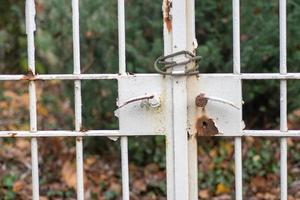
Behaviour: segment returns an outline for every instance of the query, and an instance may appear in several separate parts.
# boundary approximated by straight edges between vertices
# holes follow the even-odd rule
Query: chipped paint
[[[200,136],[213,136],[219,134],[219,131],[215,124],[215,122],[210,118],[205,115],[204,115],[197,119],[196,124],[197,135]]]
[[[162,8],[163,12],[163,17],[164,23],[169,33],[170,31],[171,33],[172,27],[172,17],[171,13],[172,1],[170,0],[163,0],[163,4]]]

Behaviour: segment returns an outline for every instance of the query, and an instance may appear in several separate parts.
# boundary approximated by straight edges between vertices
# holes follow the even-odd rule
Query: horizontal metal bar
[[[0,131],[0,137],[76,137],[80,136],[84,137],[87,136],[91,137],[98,136],[115,137],[124,136],[147,136],[148,135],[146,135],[132,134],[123,134],[118,130],[98,130],[80,131],[76,131],[56,130],[49,130],[45,131],[38,131],[34,132],[26,131]],[[159,134],[154,134],[156,133],[152,134],[153,135],[161,135]],[[150,133],[148,136],[150,136],[152,135]]]
[[[147,136],[164,135],[163,133],[161,134],[154,133],[152,134],[142,135],[137,133],[135,134],[126,134],[122,133],[118,130],[100,130],[78,131],[55,130],[47,130],[45,131],[38,131],[34,132],[26,131],[0,131],[0,137],[56,137],[76,137],[80,136],[85,137],[98,137],[103,136],[108,137],[131,136]],[[300,130],[290,130],[286,132],[285,132],[278,130],[243,130],[242,134],[227,134],[223,135],[223,134],[216,135],[216,137],[241,137],[245,136],[260,137],[300,137]]]
[[[41,74],[33,76],[34,75],[21,75],[17,74],[13,75],[8,75],[0,74],[0,81],[6,81],[29,80],[107,80],[112,79],[127,78],[131,76],[163,76],[159,74],[154,74],[148,73],[150,74],[129,74],[125,75],[115,74],[76,74],[78,75],[72,74]],[[254,73],[234,74],[230,73],[216,74],[209,74],[199,74],[199,79],[203,76],[210,77],[226,77],[239,78],[243,80],[268,80],[272,79],[281,80],[289,80],[300,79],[300,73],[289,73],[285,74],[273,73]]]
[[[242,135],[243,136],[263,137],[300,137],[300,130],[291,130],[287,131],[273,130],[243,130]]]
[[[2,74],[1,76],[0,74],[0,81],[7,81],[26,80],[92,80],[111,79],[116,79],[121,75],[115,74],[57,74],[31,75],[6,75]]]
[[[225,73],[221,74],[199,74],[199,78],[201,78],[201,76],[205,76],[213,78],[214,77],[228,77],[239,78],[243,80],[268,80],[272,79],[279,80],[291,80],[300,79],[300,73],[289,73],[285,74],[275,73],[246,73],[238,74]]]

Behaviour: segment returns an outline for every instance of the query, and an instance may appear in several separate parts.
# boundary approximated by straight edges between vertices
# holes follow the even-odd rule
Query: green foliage
[[[4,197],[4,200],[11,200],[15,199],[16,194],[13,191],[13,185],[16,180],[16,176],[14,175],[8,174],[4,176],[2,180],[2,188],[6,191],[3,191],[4,194],[1,194],[2,197]],[[2,191],[0,192],[2,193]]]
[[[18,73],[22,72],[22,61],[26,60],[26,38],[24,32],[24,9],[25,1],[11,0],[5,0],[1,1],[0,10],[1,15],[0,26],[0,69],[1,73],[7,72]]]
[[[244,176],[248,181],[251,177],[260,176],[265,176],[269,173],[277,173],[279,170],[279,166],[276,159],[274,149],[278,149],[279,146],[278,143],[275,143],[270,140],[265,140],[257,139],[256,138],[255,143],[256,144],[254,148],[249,148],[246,154],[246,156],[244,160],[244,164],[243,164],[245,168],[244,173],[245,171]]]
[[[104,196],[105,200],[110,200],[117,199],[115,198],[119,195],[115,192],[113,191],[106,191],[104,194]]]
[[[136,164],[141,165],[142,165],[153,162],[157,163],[160,167],[165,168],[166,163],[165,156],[165,138],[161,136],[157,136],[152,138],[148,137],[138,137],[138,138],[133,140],[133,139],[129,140],[129,152],[130,160],[134,160]]]

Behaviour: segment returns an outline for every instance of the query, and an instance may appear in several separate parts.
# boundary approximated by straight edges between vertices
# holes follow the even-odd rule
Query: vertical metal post
[[[77,0],[72,0],[72,12],[73,34],[73,50],[74,74],[78,75],[81,73],[80,68],[80,43],[79,20],[79,1]],[[83,200],[84,198],[84,186],[83,163],[83,142],[82,137],[77,137],[76,140],[76,165],[77,187],[77,199],[79,200]],[[81,82],[80,80],[76,80],[74,81],[75,103],[75,129],[76,131],[80,131],[82,126],[82,110],[81,87]]]
[[[174,168],[174,144],[173,129],[169,129],[171,130],[166,130],[166,163],[167,193],[167,199],[170,200],[174,200],[175,198],[175,188],[174,179],[175,181],[174,175],[175,177]],[[164,39],[163,37],[164,45],[164,55],[168,55],[172,53],[172,23],[170,15],[171,15],[170,10],[170,1],[168,0],[163,0],[162,8],[164,25],[163,31]],[[172,80],[168,79],[165,80],[170,82],[167,83],[170,85],[172,84]],[[172,123],[172,119],[168,119],[171,120],[165,123]]]
[[[233,0],[233,70],[234,74],[240,74],[240,4],[239,0]],[[242,191],[243,188],[242,183],[242,138],[237,136],[234,140],[235,152],[235,192],[236,200],[242,200],[243,196]]]
[[[27,42],[28,48],[27,46],[28,56],[28,70],[35,74],[35,52],[34,37],[34,33],[36,29],[35,18],[36,11],[35,10],[35,4],[34,0],[26,0],[26,6],[25,10],[26,16],[26,26]],[[38,149],[37,138],[31,138],[31,149],[32,171],[32,196],[33,200],[39,200],[39,180],[38,157]],[[37,132],[37,121],[36,98],[36,89],[34,81],[29,81],[29,100],[30,122],[30,132]]]
[[[119,73],[123,75],[126,74],[126,57],[125,36],[125,4],[124,0],[118,0],[118,29],[119,49]],[[123,200],[129,200],[130,196],[129,187],[129,178],[128,157],[128,138],[124,136],[125,137],[121,137],[121,155],[122,175],[122,192]]]
[[[189,198],[188,161],[188,148],[187,125],[187,86],[186,84],[187,80],[185,76],[173,76],[172,79],[173,113],[172,120],[173,118],[174,159],[174,177],[175,185],[174,183],[175,196],[174,200],[186,200]],[[176,52],[187,49],[187,0],[172,0],[173,38],[173,44],[172,48],[173,52]],[[173,69],[173,73],[180,72],[184,71],[186,66],[179,66]],[[178,61],[185,58],[177,57]]]
[[[196,133],[194,134],[190,133],[189,132],[190,136],[188,139],[188,157],[189,163],[188,161],[189,183],[189,200],[198,200],[198,164],[197,141],[197,137]],[[196,49],[198,45],[197,42],[196,38],[195,21],[195,0],[187,0],[187,50],[196,54]],[[188,89],[187,87],[188,93],[191,88],[189,88],[190,86],[194,87],[193,86],[188,84]],[[196,77],[191,77],[192,79]],[[188,81],[189,83],[189,79],[188,77]]]
[[[280,6],[279,10],[280,28],[280,74],[286,74],[287,72],[287,58],[286,29],[287,25],[286,18],[286,0],[279,0]],[[281,200],[287,200],[288,195],[287,192],[287,142],[286,138],[281,138],[280,141],[280,179],[281,187],[280,185],[281,191]],[[287,81],[285,80],[281,80],[280,83],[280,130],[284,132],[288,132],[287,121]]]

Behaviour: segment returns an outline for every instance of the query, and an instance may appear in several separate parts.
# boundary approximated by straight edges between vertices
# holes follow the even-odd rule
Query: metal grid
[[[26,0],[26,29],[28,48],[28,69],[30,73],[27,75],[0,75],[0,81],[8,81],[29,80],[30,127],[30,131],[0,131],[0,137],[30,137],[31,141],[33,200],[39,199],[38,145],[37,140],[38,137],[76,137],[77,194],[77,199],[84,200],[83,172],[83,145],[82,138],[89,136],[121,136],[121,142],[122,174],[122,188],[124,200],[129,200],[129,181],[128,158],[128,141],[127,136],[133,135],[123,133],[118,130],[90,130],[83,132],[80,130],[82,121],[81,104],[81,80],[86,80],[113,79],[117,80],[127,76],[126,71],[125,46],[125,17],[124,0],[118,0],[118,21],[119,43],[119,74],[80,74],[79,5],[78,0],[72,0],[73,44],[74,70],[73,74],[35,75],[35,48],[34,44],[35,20],[35,7],[34,0]],[[300,130],[288,130],[287,125],[287,80],[300,79],[300,73],[287,73],[286,14],[286,0],[280,0],[280,8],[279,12],[280,24],[280,73],[240,73],[240,5],[239,0],[233,0],[233,74],[213,74],[205,75],[213,77],[236,77],[241,80],[275,79],[280,80],[280,130],[241,130],[240,135],[225,135],[231,137],[235,137],[235,192],[237,200],[242,200],[242,136],[269,137],[280,137],[280,154],[281,200],[287,200],[287,144],[286,137],[300,137]],[[182,113],[186,113],[186,100],[182,99],[173,105],[173,130],[166,134],[167,139],[173,142],[166,146],[167,156],[167,183],[168,199],[197,199],[197,149],[197,140],[187,140],[186,134],[179,134],[185,132],[186,124],[181,122],[186,121],[186,117]],[[63,130],[55,131],[41,131],[37,130],[36,95],[35,82],[39,80],[74,80],[75,100],[75,131],[67,131]],[[166,25],[164,28],[164,52],[167,54],[183,49],[183,50],[192,48],[186,45],[195,37],[194,16],[194,0],[173,0],[172,10],[173,16],[172,17],[173,29],[171,34]],[[172,80],[173,90],[173,98],[178,98],[183,95],[177,91],[185,91],[186,83],[186,77],[177,77]],[[180,70],[185,66],[181,66],[173,71]]]

